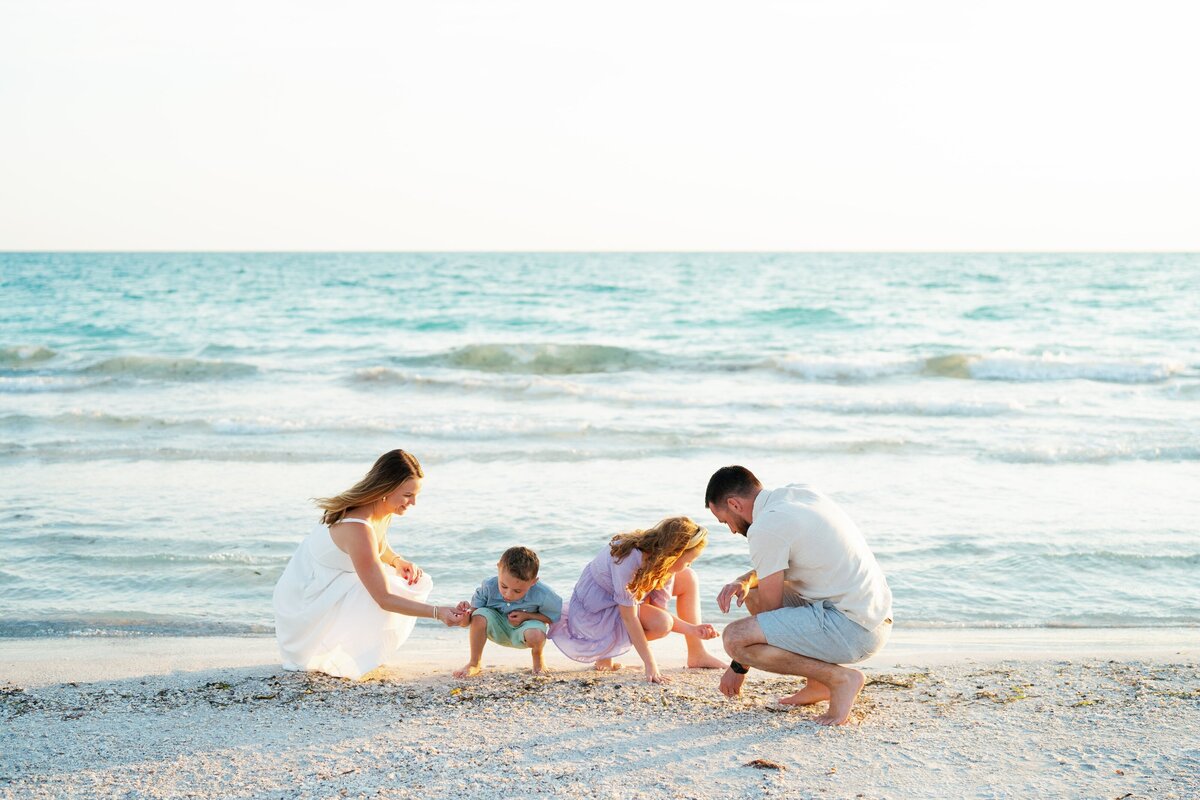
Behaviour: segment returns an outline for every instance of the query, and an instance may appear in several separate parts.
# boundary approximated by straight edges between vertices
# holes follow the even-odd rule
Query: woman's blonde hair
[[[687,517],[671,517],[663,520],[650,529],[619,534],[610,541],[610,554],[619,563],[635,549],[640,550],[643,555],[642,563],[627,586],[628,590],[639,600],[643,598],[651,591],[664,585],[668,579],[668,570],[686,551],[703,549],[707,542],[707,530]]]
[[[333,497],[314,499],[315,504],[323,510],[322,523],[330,526],[342,520],[348,509],[372,503],[382,498],[409,478],[424,478],[421,466],[414,456],[397,448],[380,456],[365,476],[351,488]]]

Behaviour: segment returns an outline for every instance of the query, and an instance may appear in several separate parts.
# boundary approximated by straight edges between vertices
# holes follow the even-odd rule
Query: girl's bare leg
[[[701,639],[692,632],[701,622],[699,583],[694,571],[690,567],[680,571],[675,576],[673,593],[676,598],[676,608],[679,620],[691,627],[691,631],[685,628],[679,632],[684,633],[687,650],[687,667],[691,669],[722,669],[727,665],[706,650]]]
[[[663,638],[676,627],[677,621],[669,612],[648,603],[643,603],[639,608],[639,618],[647,639],[651,641]]]

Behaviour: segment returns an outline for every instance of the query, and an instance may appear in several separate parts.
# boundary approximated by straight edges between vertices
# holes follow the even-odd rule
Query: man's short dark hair
[[[499,565],[517,580],[524,581],[532,580],[538,576],[540,564],[539,559],[535,552],[525,547],[512,547],[505,551],[500,558]]]
[[[762,484],[746,467],[736,465],[719,468],[711,477],[706,490],[705,501],[706,506],[720,505],[731,497],[744,497],[762,489]]]

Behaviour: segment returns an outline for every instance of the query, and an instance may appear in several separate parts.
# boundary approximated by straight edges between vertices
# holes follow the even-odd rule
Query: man
[[[804,484],[795,484],[767,492],[748,468],[728,465],[713,474],[706,491],[705,503],[716,519],[747,538],[753,569],[725,586],[717,597],[720,609],[727,614],[732,600],[746,605],[753,616],[730,623],[723,633],[724,647],[733,660],[721,680],[720,691],[728,697],[739,695],[748,667],[808,678],[806,687],[779,701],[785,704],[804,705],[828,701],[829,709],[815,720],[822,725],[844,725],[866,679],[859,670],[841,665],[862,661],[882,648],[891,630],[892,596],[882,571],[856,525],[832,500]]]

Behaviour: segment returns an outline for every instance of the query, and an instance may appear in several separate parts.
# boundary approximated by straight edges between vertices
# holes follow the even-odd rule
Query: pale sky
[[[1200,4],[1193,2],[932,1],[608,2],[465,0],[318,2],[290,0],[0,0],[0,250],[1200,250]]]

